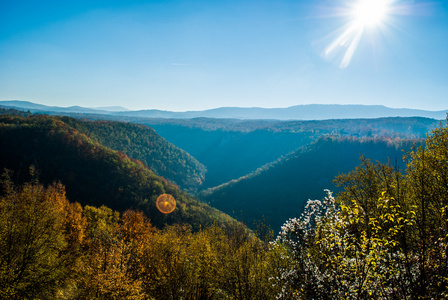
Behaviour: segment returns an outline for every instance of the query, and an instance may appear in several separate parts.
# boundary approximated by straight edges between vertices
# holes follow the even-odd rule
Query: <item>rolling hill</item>
[[[253,120],[199,119],[186,120],[174,119],[165,120],[159,119],[136,119],[135,122],[140,122],[153,128],[163,137],[178,147],[185,150],[207,167],[207,172],[202,188],[210,188],[251,173],[260,167],[290,153],[322,136],[331,135],[346,137],[371,137],[406,138],[424,138],[428,132],[439,124],[438,120],[423,118],[383,118],[375,119],[326,120],[322,121],[279,121]]]
[[[360,164],[359,157],[363,155],[374,162],[379,161],[387,163],[389,157],[393,162],[397,160],[397,166],[403,168],[404,164],[402,160],[403,150],[409,150],[418,140],[397,140],[373,138],[366,138],[362,139],[350,138],[322,137],[317,141],[298,150],[272,163],[268,164],[252,173],[214,188],[204,191],[199,195],[200,199],[225,212],[244,221],[248,226],[253,226],[255,222],[265,218],[270,225],[277,231],[287,218],[295,217],[301,213],[305,202],[309,199],[322,199],[325,195],[325,189],[336,190],[332,182],[338,174],[348,172]]]
[[[73,113],[67,114],[77,118],[96,120],[111,120],[141,124],[154,128],[158,134],[171,143],[189,153],[208,170],[203,178],[201,168],[194,168],[197,163],[179,162],[187,166],[187,174],[191,175],[190,180],[183,180],[167,174],[168,172],[177,173],[171,175],[179,175],[177,166],[174,170],[164,169],[165,173],[161,173],[156,165],[151,165],[155,172],[175,182],[183,188],[193,192],[219,185],[250,173],[262,166],[290,153],[322,136],[331,135],[350,137],[422,138],[440,123],[438,120],[418,117],[404,118],[354,119],[329,120],[297,121],[251,120],[197,118],[193,119],[153,119],[133,117],[114,116],[101,114],[86,114]],[[132,138],[133,133],[124,135],[120,133],[121,137],[112,137],[105,134],[106,140],[121,139],[118,148],[114,148],[117,144],[113,142],[107,146],[126,153],[131,157],[145,161],[143,156],[133,156],[139,152],[144,153],[146,144],[138,144],[138,138]],[[171,161],[171,156],[167,155],[165,165]],[[132,151],[133,146],[142,150]],[[128,138],[132,139],[132,143],[128,145]],[[132,125],[119,125],[128,126],[130,130]],[[202,184],[198,185],[198,178]],[[83,132],[88,133],[90,129]]]
[[[0,106],[21,109],[25,109],[36,112],[85,113],[108,114],[113,115],[131,117],[158,118],[175,118],[188,119],[201,117],[210,118],[254,119],[293,120],[315,120],[338,119],[374,118],[391,117],[424,117],[442,120],[446,117],[448,110],[438,111],[432,111],[402,108],[392,108],[380,105],[327,105],[319,104],[299,105],[283,108],[238,107],[223,107],[201,111],[196,111],[176,112],[152,109],[148,110],[127,111],[127,110],[122,111],[85,108],[76,106],[66,107],[47,106],[25,101],[12,100],[10,101],[0,101]]]
[[[10,115],[1,115],[0,120],[0,167],[3,171],[6,168],[13,171],[13,178],[17,183],[26,182],[29,178],[29,169],[32,164],[39,171],[39,179],[45,184],[50,184],[55,181],[60,181],[66,188],[68,198],[72,201],[76,201],[84,205],[100,206],[105,205],[115,210],[123,211],[130,208],[139,209],[145,212],[153,224],[160,228],[166,224],[183,223],[190,224],[195,230],[216,223],[234,222],[230,217],[207,205],[200,202],[178,188],[173,184],[155,174],[141,162],[130,158],[121,151],[115,151],[102,145],[65,123],[61,119],[47,116],[36,116],[22,117]],[[158,196],[165,193],[173,195],[178,203],[174,212],[168,215],[160,213],[157,209],[155,203]]]
[[[31,112],[50,113],[85,113],[106,114],[110,111],[100,109],[86,108],[78,106],[64,107],[52,106],[48,106],[27,101],[11,100],[9,101],[0,101],[0,107],[31,111]]]
[[[199,117],[214,118],[254,119],[291,120],[315,120],[338,119],[372,118],[393,117],[425,117],[439,119],[445,119],[448,110],[440,111],[431,111],[401,108],[392,108],[380,105],[331,105],[311,104],[309,105],[300,105],[283,108],[265,108],[253,107],[249,108],[239,107],[224,107],[201,111],[174,112],[157,110],[147,110],[123,112],[119,112],[119,115],[152,118],[195,118]]]
[[[192,192],[196,192],[204,180],[206,171],[206,167],[188,153],[168,142],[155,132],[155,130],[146,126],[136,124],[112,121],[97,121],[81,120],[63,116],[60,120],[103,145],[114,150],[121,151],[130,157],[141,161],[145,164],[158,175],[170,180],[184,190]]]
[[[156,172],[191,192],[200,192],[200,198],[211,205],[237,217],[243,216],[244,221],[250,225],[264,215],[276,230],[287,219],[301,212],[303,202],[310,198],[317,199],[322,197],[326,188],[334,189],[331,181],[341,172],[347,172],[359,164],[359,156],[364,153],[368,159],[385,161],[388,157],[401,159],[401,149],[408,149],[412,143],[407,140],[422,138],[441,121],[425,118],[395,118],[310,121],[286,121],[213,119],[150,119],[130,117],[113,117],[146,125],[97,120],[111,116],[89,114],[88,117],[97,121],[82,120],[65,117],[40,117],[62,126],[64,131],[72,132],[94,144],[100,144],[121,152],[114,152],[128,161],[130,157],[143,162]],[[111,208],[120,209],[119,197],[112,195],[88,202],[101,205],[103,201],[119,201]],[[37,156],[28,148],[26,164],[15,168],[26,174],[26,168],[34,162],[28,158]],[[84,179],[76,177],[78,186],[88,189],[102,188],[103,183],[93,187]],[[147,197],[140,194],[137,203],[135,198],[128,203],[141,208]],[[54,160],[49,158],[42,163],[39,158],[37,167],[53,164],[52,170],[57,170]],[[68,156],[66,162],[79,169],[76,157]],[[109,176],[104,172],[99,175],[100,168],[87,172],[95,177]],[[122,183],[117,181],[115,185],[119,187],[117,193],[123,191]],[[134,183],[125,191],[139,190]],[[66,174],[58,174],[50,178],[71,177]],[[125,167],[121,172],[135,172]],[[29,136],[30,140],[38,144],[35,137]],[[74,172],[67,167],[64,171],[70,174]],[[160,137],[161,135],[176,146],[170,144]],[[103,179],[105,187],[111,184]],[[269,206],[273,203],[282,204],[278,206]],[[30,120],[40,118],[33,115]],[[80,118],[87,115],[75,114]],[[40,126],[38,121],[33,126]],[[25,116],[31,114],[21,112]],[[57,153],[53,153],[58,161]],[[152,126],[156,131],[146,126]]]

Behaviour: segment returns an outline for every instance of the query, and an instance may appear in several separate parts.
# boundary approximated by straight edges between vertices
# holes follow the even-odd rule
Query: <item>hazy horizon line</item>
[[[276,109],[286,109],[294,107],[303,106],[310,106],[314,105],[319,106],[376,106],[388,108],[393,109],[398,109],[419,110],[431,112],[439,112],[448,110],[448,108],[436,110],[424,109],[425,108],[403,107],[397,107],[389,106],[382,104],[371,104],[349,103],[315,103],[299,104],[287,106],[272,107],[252,106],[221,106],[209,108],[200,109],[182,110],[174,110],[159,108],[132,108],[126,107],[122,105],[117,104],[111,105],[100,105],[90,106],[74,105],[64,106],[44,104],[27,100],[9,99],[11,100],[0,100],[0,102],[26,102],[39,105],[50,107],[68,108],[75,107],[79,107],[88,109],[99,110],[103,110],[107,108],[116,108],[120,107],[128,111],[139,111],[152,110],[170,112],[197,112],[228,108],[233,109],[263,109],[267,110]]]

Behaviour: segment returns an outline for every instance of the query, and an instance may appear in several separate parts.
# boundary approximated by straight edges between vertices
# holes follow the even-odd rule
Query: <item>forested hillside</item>
[[[83,134],[56,117],[40,116],[21,117],[4,115],[0,117],[0,169],[6,168],[14,172],[13,178],[18,182],[23,182],[29,179],[29,166],[34,166],[39,173],[39,177],[44,184],[50,184],[55,181],[59,181],[66,186],[68,198],[72,201],[76,201],[84,205],[92,205],[97,206],[106,205],[115,210],[123,211],[129,208],[138,208],[145,212],[155,226],[161,227],[165,224],[182,223],[188,223],[195,229],[217,222],[231,221],[228,217],[216,210],[198,201],[186,193],[180,191],[175,185],[156,175],[141,162],[130,158],[122,152],[112,150],[102,145]],[[168,215],[160,213],[157,209],[155,203],[157,197],[164,193],[171,194],[176,200],[178,205],[175,211]]]
[[[143,125],[112,121],[97,121],[81,120],[62,116],[61,120],[65,123],[103,145],[114,150],[121,151],[130,157],[141,161],[157,174],[173,182],[183,189],[195,192],[201,185],[205,177],[206,168],[193,157],[186,152],[178,148],[159,136],[153,129]]]
[[[397,162],[398,169],[403,169],[405,164],[401,158],[418,140],[367,138],[360,139],[356,138],[330,137],[321,137],[317,142],[301,148],[293,153],[262,167],[250,174],[217,187],[206,190],[200,194],[200,198],[211,205],[246,222],[250,226],[265,217],[277,232],[284,220],[300,214],[307,199],[319,199],[325,195],[324,189],[335,190],[332,181],[340,172],[347,172],[359,164],[361,155],[368,159],[385,163],[390,159],[392,163]]]
[[[139,211],[127,210],[122,214],[107,207],[82,206],[67,200],[63,184],[53,184],[45,188],[35,178],[21,186],[16,186],[5,173],[0,182],[1,193],[0,198],[0,299],[102,299],[106,300],[133,299],[271,299],[281,289],[272,285],[269,278],[277,272],[271,264],[279,254],[266,252],[266,245],[249,233],[243,225],[226,226],[215,224],[193,232],[189,226],[176,224],[160,230],[153,226],[153,221]]]
[[[204,189],[216,186],[248,174],[260,167],[294,151],[308,144],[321,136],[332,135],[347,137],[370,137],[405,138],[423,138],[441,122],[436,120],[423,118],[384,118],[380,119],[361,119],[310,121],[292,121],[240,120],[200,119],[186,120],[166,120],[134,119],[133,121],[148,125],[155,129],[165,139],[188,152],[206,166],[208,171],[202,188]]]
[[[57,183],[42,185],[32,171],[30,181],[16,186],[17,174],[4,173],[0,182],[0,298],[5,299],[246,299],[275,299],[279,300],[314,299],[446,299],[448,295],[448,199],[448,118],[446,125],[434,130],[420,147],[409,153],[405,168],[398,170],[395,166],[364,160],[358,167],[336,178],[341,189],[335,197],[330,190],[322,200],[309,200],[301,216],[286,221],[276,239],[272,240],[271,231],[259,226],[261,240],[253,236],[241,224],[234,226],[214,225],[192,231],[189,226],[175,225],[166,227],[162,230],[153,227],[153,221],[139,211],[127,210],[122,214],[104,206],[98,208],[67,201],[64,185]],[[116,152],[102,148],[58,120],[50,118],[27,118],[10,117],[2,120],[0,131],[2,137],[11,133],[27,137],[38,153],[40,147],[29,131],[45,141],[57,150],[70,146],[83,157],[87,154],[94,162],[96,154],[119,160]],[[347,141],[328,138],[314,144],[331,145],[331,149],[349,149]],[[60,136],[66,137],[63,147],[56,142]],[[401,141],[382,141],[394,147]],[[73,158],[68,151],[63,151],[67,158]],[[376,139],[363,142],[379,144]],[[92,142],[96,148],[87,147]],[[167,183],[159,180],[163,187]]]
[[[169,128],[169,133],[159,126],[155,128],[162,136],[166,136],[195,157],[207,167],[207,172],[202,189],[212,187],[247,174],[265,164],[275,160],[279,157],[291,151],[309,143],[314,140],[314,135],[307,132],[302,133],[278,132],[259,130],[249,132],[216,130],[212,131],[206,131],[199,129],[192,129],[181,127]]]
[[[82,132],[91,139],[142,161],[152,167],[167,178],[192,192],[196,191],[198,187],[203,190],[200,194],[201,199],[212,206],[243,220],[251,227],[264,218],[277,231],[284,219],[295,216],[301,211],[305,200],[323,197],[325,188],[335,189],[332,180],[339,173],[348,171],[357,165],[362,154],[371,159],[386,162],[388,157],[397,162],[399,167],[403,167],[402,150],[409,150],[413,142],[405,138],[423,137],[439,121],[422,118],[393,118],[366,120],[291,121],[293,122],[195,119],[196,120],[145,120],[161,134],[167,137],[197,157],[201,163],[185,152],[164,141],[150,128],[141,125],[111,121],[92,121],[63,117],[53,117],[78,132]],[[204,168],[201,162],[208,166],[208,172],[204,174]],[[124,208],[110,204],[112,208],[121,210]],[[66,189],[72,193],[72,186],[68,185]],[[119,196],[111,196],[110,201]],[[52,166],[56,170],[56,162]],[[318,142],[312,143],[317,138]],[[68,170],[68,174],[74,171]]]
[[[330,191],[322,200],[309,201],[300,217],[285,222],[276,244],[286,246],[288,250],[287,260],[294,261],[289,268],[285,268],[282,277],[284,284],[279,299],[446,299],[448,295],[448,214],[448,197],[448,117],[445,125],[434,130],[426,140],[423,146],[410,153],[406,169],[400,172],[395,171],[393,167],[380,164],[364,163],[349,173],[340,175],[337,180],[343,189],[335,199]]]
[[[418,117],[401,118],[355,119],[299,121],[218,119],[199,118],[191,119],[155,119],[97,114],[65,113],[78,119],[103,120],[128,122],[146,125],[154,129],[166,140],[193,156],[199,163],[189,158],[179,160],[184,154],[167,155],[165,159],[161,153],[155,152],[156,156],[162,155],[162,159],[158,159],[151,167],[159,174],[175,182],[180,186],[194,193],[200,182],[199,191],[216,186],[251,173],[260,167],[290,153],[322,136],[331,135],[346,137],[380,137],[409,139],[414,138],[423,138],[441,122],[437,120]],[[122,151],[132,157],[150,163],[145,155],[149,152],[143,139],[132,137],[134,133],[140,132],[141,129],[120,123],[110,122],[99,126],[114,127],[118,136],[107,135],[107,130],[95,128],[94,123],[82,123],[81,129],[86,134],[91,134],[114,149]],[[132,133],[128,134],[121,130],[125,128]],[[178,153],[169,147],[169,153]],[[202,165],[207,169],[205,178]],[[144,133],[152,135],[151,130]],[[161,141],[162,148],[166,149]],[[54,114],[58,112],[49,112]]]

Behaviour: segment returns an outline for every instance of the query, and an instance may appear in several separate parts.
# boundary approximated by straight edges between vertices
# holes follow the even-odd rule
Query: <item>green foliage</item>
[[[64,189],[60,184],[55,184],[46,188],[38,184],[36,180],[21,187],[14,186],[7,172],[2,181],[5,195],[0,198],[0,299],[26,299],[49,298],[53,294],[60,283],[68,276],[66,272],[66,264],[71,260],[67,257],[68,249],[66,233],[69,237],[70,232],[65,232],[65,219],[64,214],[67,204]]]
[[[335,200],[330,193],[323,201],[309,201],[302,216],[286,222],[277,241],[277,245],[287,247],[287,254],[283,259],[292,261],[284,269],[281,277],[276,280],[283,288],[278,297],[286,299],[298,299],[310,297],[320,299],[445,299],[448,295],[448,267],[447,263],[448,235],[448,219],[446,214],[448,185],[448,118],[447,125],[434,130],[426,140],[426,144],[410,154],[405,174],[401,174],[389,166],[380,164],[374,165],[369,160],[363,160],[362,165],[349,173],[338,177],[336,182],[345,188]]]
[[[178,225],[169,226],[162,230],[155,229],[148,218],[142,212],[129,210],[121,214],[104,206],[98,208],[91,206],[80,207],[66,201],[63,185],[57,184],[45,188],[35,180],[18,189],[7,177],[4,181],[5,197],[0,198],[0,286],[1,298],[14,299],[273,299],[279,288],[272,285],[271,278],[277,275],[276,265],[280,260],[279,251],[270,251],[242,225],[222,227],[215,225],[193,233],[191,227]]]
[[[143,210],[151,218],[154,225],[160,228],[166,224],[181,223],[190,224],[195,231],[204,226],[208,226],[216,222],[220,223],[235,222],[231,218],[205,204],[200,202],[178,188],[173,184],[155,174],[139,161],[131,159],[121,152],[112,150],[96,142],[63,122],[59,118],[44,116],[31,116],[27,118],[8,116],[1,116],[0,121],[0,140],[2,144],[0,151],[0,168],[7,168],[15,172],[18,182],[26,182],[29,178],[27,168],[31,165],[35,165],[41,173],[40,180],[45,184],[50,184],[54,181],[60,181],[65,185],[69,199],[85,205],[101,206],[106,205],[112,209],[123,212],[127,209],[132,208]],[[157,210],[155,203],[158,196],[164,193],[169,193],[175,198],[178,206],[174,212],[168,215],[164,215]]]
[[[308,297],[314,297],[318,299],[387,299],[391,298],[408,299],[415,293],[415,270],[417,262],[409,252],[404,252],[402,246],[403,235],[415,225],[415,210],[403,211],[400,206],[394,203],[394,199],[386,198],[385,193],[377,201],[377,217],[372,217],[366,220],[362,208],[356,201],[338,206],[330,193],[323,201],[309,201],[304,213],[301,218],[291,220],[283,226],[278,242],[286,245],[291,253],[290,259],[296,262],[287,266],[283,273],[287,275],[279,279],[279,283],[285,287],[279,297],[286,299]]]
[[[215,188],[207,190],[199,194],[199,198],[224,212],[236,217],[243,215],[244,221],[251,227],[254,221],[259,220],[264,216],[272,227],[277,231],[285,219],[298,215],[303,208],[307,199],[312,199],[324,194],[323,190],[332,185],[333,178],[342,172],[348,172],[357,166],[359,156],[364,153],[366,157],[387,162],[387,158],[396,159],[399,166],[406,165],[401,158],[405,150],[409,150],[416,140],[367,139],[324,137],[314,143],[299,149],[291,154],[263,167],[248,175]],[[376,199],[380,194],[381,189],[373,195]],[[376,173],[389,172],[388,170],[377,170]],[[371,191],[363,189],[362,193],[372,193]]]
[[[207,167],[207,173],[202,189],[211,188],[253,172],[258,168],[296,150],[300,147],[307,145],[320,137],[330,135],[344,137],[366,138],[405,139],[424,138],[426,134],[438,124],[437,120],[422,118],[391,118],[339,120],[305,121],[249,120],[212,119],[202,118],[184,120],[180,119],[152,119],[134,118],[130,117],[122,120],[144,124],[152,127],[162,136],[175,145],[185,150],[196,158]],[[350,169],[340,171],[345,173]],[[360,156],[357,152],[356,159]]]
[[[448,296],[447,288],[448,284],[448,217],[447,213],[448,203],[448,119],[447,116],[446,124],[432,131],[432,134],[427,137],[425,145],[409,154],[409,162],[406,174],[406,178],[409,183],[409,202],[416,207],[416,224],[413,233],[418,261],[419,278],[416,284],[417,293],[422,295],[427,294]]]
[[[61,120],[65,123],[91,138],[95,141],[105,146],[114,150],[123,152],[130,157],[141,161],[157,174],[166,178],[184,189],[194,192],[200,187],[205,177],[206,168],[189,154],[169,143],[158,135],[153,129],[143,125],[138,125],[130,123],[106,121],[99,121],[79,120],[67,117],[62,117]]]
[[[408,155],[406,170],[402,173],[395,167],[363,159],[360,167],[335,179],[341,190],[335,199],[330,192],[322,201],[308,201],[301,217],[288,220],[275,243],[268,244],[271,230],[263,224],[257,227],[263,240],[258,239],[243,225],[199,202],[126,155],[103,146],[57,118],[33,116],[27,118],[4,116],[0,118],[0,157],[1,167],[12,167],[16,175],[5,175],[0,200],[0,298],[15,299],[443,299],[448,297],[448,199],[448,126],[440,126],[428,136],[424,145]],[[326,137],[315,144],[327,156],[343,162],[344,155],[353,156],[349,150],[355,144],[369,147],[355,148],[358,154],[363,149],[383,149],[384,143],[396,151],[407,142],[390,139],[362,139]],[[154,200],[162,192],[175,196],[178,206],[173,214],[163,215],[155,209]],[[297,169],[307,163],[317,166],[320,158],[303,151],[300,155],[287,157],[284,162],[302,162],[293,166]],[[37,181],[34,168],[29,176],[28,165],[39,167],[42,184]],[[306,179],[289,174],[291,185]],[[70,199],[80,201],[86,206],[66,200],[65,188]],[[271,198],[278,207],[281,193]],[[243,199],[258,199],[255,194],[245,194]],[[13,185],[13,179],[24,184],[20,186]],[[258,184],[260,190],[270,182]],[[254,178],[266,172],[260,171]]]
[[[147,236],[138,238],[139,246],[133,246],[136,251],[125,251],[121,250],[116,259],[125,265],[122,269],[120,283],[128,281],[134,283],[132,289],[128,287],[126,291],[134,291],[136,297],[147,297],[157,299],[272,299],[276,289],[269,280],[274,270],[271,266],[276,254],[262,249],[260,241],[248,234],[246,229],[240,230],[236,228],[231,235],[225,233],[223,229],[217,226],[212,226],[199,232],[192,233],[189,227],[175,225],[166,228],[162,231],[144,230]],[[115,251],[119,249],[129,249],[132,242],[117,235],[122,238],[117,241]],[[102,276],[103,280],[118,277],[111,275],[106,269],[107,276]],[[104,291],[110,290],[118,282],[103,287]],[[120,288],[126,287],[125,283],[121,284]],[[109,298],[119,298],[110,294]],[[101,247],[95,247],[95,252]],[[101,294],[97,292],[96,297]]]
[[[79,274],[79,277],[73,280],[71,294],[72,298],[85,299],[142,299],[143,295],[140,276],[142,248],[148,241],[148,237],[153,231],[148,219],[140,212],[126,211],[121,218],[117,212],[103,206],[99,208],[86,206],[84,211],[87,221],[87,237],[84,242]]]

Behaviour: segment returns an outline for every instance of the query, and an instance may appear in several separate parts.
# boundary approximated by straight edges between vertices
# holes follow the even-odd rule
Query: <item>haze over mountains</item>
[[[403,108],[392,108],[380,105],[323,105],[319,104],[301,105],[293,106],[285,108],[265,108],[253,107],[249,108],[241,107],[224,107],[200,111],[195,111],[177,112],[151,109],[145,110],[130,111],[123,107],[115,107],[87,108],[76,106],[67,107],[47,106],[30,102],[13,100],[14,101],[0,101],[0,107],[6,107],[29,110],[33,112],[85,113],[105,114],[134,117],[155,118],[178,118],[183,119],[204,117],[209,118],[257,119],[288,120],[314,120],[337,119],[371,118],[392,117],[424,117],[442,120],[446,117],[448,110],[433,111]]]
[[[306,200],[322,198],[325,189],[336,190],[331,180],[340,172],[347,172],[360,163],[359,156],[364,155],[372,160],[400,162],[402,155],[420,142],[430,131],[438,126],[447,113],[412,110],[397,110],[381,106],[345,105],[305,105],[285,109],[237,108],[223,108],[200,112],[196,112],[152,114],[147,111],[115,111],[121,107],[103,107],[99,109],[76,107],[51,107],[24,101],[1,101],[0,114],[35,118],[39,115],[59,115],[68,117],[51,117],[56,123],[60,122],[84,138],[138,161],[144,166],[190,194],[234,217],[244,219],[251,227],[263,217],[276,231],[283,221],[300,213]],[[298,116],[308,111],[309,117],[317,120],[289,120],[264,119],[268,114],[281,117],[280,111],[284,111],[283,118],[289,114]],[[438,117],[388,117],[376,118],[370,117],[379,112],[386,114],[412,113],[423,115],[440,113]],[[113,184],[101,184],[99,193],[114,195],[118,188],[129,185],[118,180]],[[280,196],[283,207],[274,209],[269,204]],[[137,193],[136,198],[128,203],[139,203],[148,196]],[[18,158],[13,159],[26,168],[31,162],[22,162]],[[40,145],[42,141],[32,138],[33,147]],[[319,113],[329,118],[322,120],[315,116]],[[72,163],[64,174],[72,172],[70,167],[79,168]],[[10,126],[10,118],[5,118],[6,127]],[[48,163],[39,163],[38,168],[44,167]],[[52,164],[56,170],[64,166]],[[9,140],[3,138],[2,143],[10,144]],[[13,160],[4,155],[6,162]],[[249,115],[250,119],[237,119]],[[195,118],[186,118],[196,113]],[[91,182],[100,182],[93,177]],[[53,161],[54,157],[44,161]],[[11,136],[15,143],[17,138]],[[109,173],[103,172],[101,177]]]

